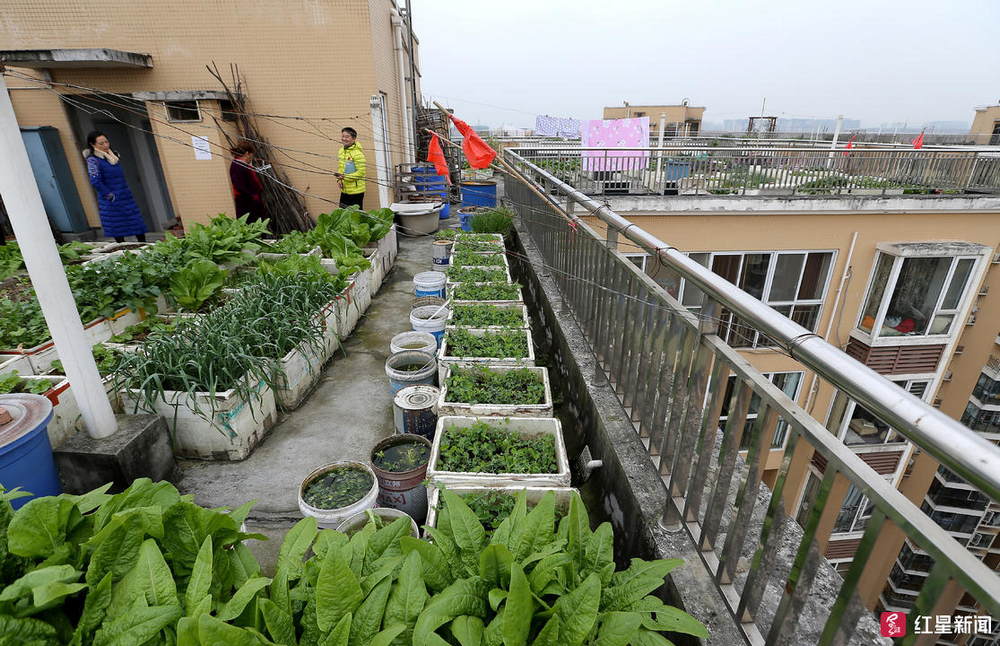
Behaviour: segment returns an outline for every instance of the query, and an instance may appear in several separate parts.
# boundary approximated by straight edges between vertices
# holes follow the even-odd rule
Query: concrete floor
[[[235,507],[251,500],[257,501],[247,521],[248,530],[268,535],[268,542],[251,542],[250,546],[267,571],[274,562],[285,531],[302,517],[297,504],[298,485],[313,469],[331,462],[348,459],[367,461],[371,450],[377,442],[393,433],[392,396],[384,370],[390,339],[397,333],[410,330],[409,315],[413,298],[412,278],[415,273],[432,269],[432,239],[400,237],[400,250],[395,264],[357,328],[344,344],[345,355],[339,352],[327,365],[316,389],[298,409],[285,415],[249,458],[241,462],[179,461],[177,486],[184,494],[194,494],[196,503],[208,507]]]

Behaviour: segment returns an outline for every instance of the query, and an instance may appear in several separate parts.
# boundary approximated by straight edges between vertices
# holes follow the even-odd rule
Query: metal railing
[[[517,154],[586,194],[693,195],[804,195],[808,196],[1000,193],[1000,151],[960,148],[929,150],[856,147],[831,151],[828,146],[779,147],[762,144],[713,146],[693,140],[686,143],[644,148],[523,147],[516,149]]]
[[[1000,578],[836,437],[842,418],[834,414],[826,425],[813,418],[715,333],[717,315],[724,307],[772,338],[787,353],[840,391],[832,409],[842,411],[849,397],[993,499],[1000,500],[1000,449],[718,276],[508,148],[504,154],[533,184],[509,179],[504,192],[518,213],[519,227],[536,247],[593,351],[600,369],[626,410],[666,488],[662,523],[686,530],[749,644],[788,644],[803,637],[798,622],[822,561],[817,545],[820,526],[831,527],[851,483],[875,505],[852,562],[816,640],[822,645],[847,644],[865,608],[856,599],[857,587],[884,527],[893,525],[935,561],[913,612],[931,615],[950,581],[973,596],[987,614],[1000,615]],[[696,317],[616,249],[624,237],[704,293],[702,308]],[[782,599],[774,613],[762,611],[763,583],[774,574],[785,530],[797,517],[803,529],[790,570],[782,580]],[[759,531],[750,532],[769,445],[780,423],[789,437]],[[799,451],[819,457],[826,466],[820,484],[795,504],[797,493],[786,487],[793,459]],[[603,236],[571,213],[581,209],[608,225]],[[745,553],[754,555],[745,577],[736,567]],[[750,405],[757,400],[756,418],[748,424]]]

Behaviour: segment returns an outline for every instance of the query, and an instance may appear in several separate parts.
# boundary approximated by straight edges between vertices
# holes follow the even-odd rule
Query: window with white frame
[[[874,338],[899,337],[944,336],[956,329],[955,321],[964,299],[976,261],[975,257],[946,256],[936,257],[916,257],[896,256],[879,250],[864,305],[858,323],[858,329]]]
[[[834,257],[834,251],[812,251],[697,252],[689,253],[691,258],[809,330],[815,331],[828,285]],[[769,346],[770,342],[753,328],[741,321],[730,312],[723,310],[720,314],[719,335],[734,347]],[[698,289],[681,281],[682,302],[693,311],[700,311],[702,295]]]
[[[877,417],[859,404],[849,400],[839,426],[838,437],[850,446],[878,445],[896,443],[905,443],[906,439]],[[926,379],[916,380],[892,381],[897,385],[920,399],[925,400],[929,394],[930,380]]]
[[[799,371],[764,373],[763,376],[780,389],[790,398],[795,401],[798,397],[802,380],[803,372]],[[752,426],[758,417],[760,408],[760,397],[756,394],[752,394],[749,404],[741,442],[741,450],[749,450],[752,433]],[[724,393],[722,410],[720,417],[720,429],[724,429],[729,416],[729,409],[736,381],[736,376],[730,376]],[[778,420],[770,448],[782,448],[786,442],[788,425],[784,420]]]
[[[164,101],[168,121],[173,122],[196,122],[201,120],[199,105],[197,100],[180,100],[176,101]]]
[[[642,271],[646,272],[647,263],[649,258],[649,254],[643,253],[624,253],[623,255],[631,262]]]

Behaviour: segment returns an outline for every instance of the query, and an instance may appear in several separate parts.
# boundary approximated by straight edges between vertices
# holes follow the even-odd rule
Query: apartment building
[[[1000,269],[1000,183],[971,190],[956,188],[970,168],[983,170],[983,159],[958,149],[922,156],[872,151],[867,158],[845,160],[842,153],[763,153],[672,150],[640,156],[569,162],[574,153],[543,150],[523,152],[629,220],[834,345],[899,386],[996,443],[1000,436],[1000,298],[996,293]],[[995,571],[1000,565],[1000,506],[923,453],[876,416],[809,371],[760,332],[723,308],[717,315],[718,335],[882,476]],[[911,609],[930,569],[931,559],[896,530],[881,534],[858,591],[870,608]],[[848,570],[873,510],[862,491],[843,481],[830,494],[844,497],[839,514],[825,516],[818,533],[822,553],[843,574]],[[827,468],[823,458],[796,450],[786,486],[800,493],[786,512],[802,521]],[[693,312],[702,312],[701,293],[642,252],[624,244],[618,250]],[[773,484],[789,437],[783,421],[775,430],[763,480]],[[977,608],[956,589],[950,599],[958,614],[977,615]],[[967,643],[995,644],[997,630]],[[759,400],[750,401],[748,425],[756,419]],[[603,222],[587,217],[588,224],[603,232]],[[955,166],[967,154],[972,166]],[[865,168],[852,177],[851,168]]]
[[[678,105],[632,105],[626,102],[621,107],[603,107],[603,119],[617,119],[648,116],[650,121],[650,136],[658,135],[661,122],[663,123],[664,136],[696,136],[700,133],[705,107],[699,107],[689,106],[686,101]]]
[[[59,135],[52,154],[65,156],[73,191],[82,204],[83,221],[74,222],[74,228],[99,227],[97,207],[80,152],[88,130],[104,130],[123,159],[129,182],[152,232],[168,228],[178,219],[191,224],[234,210],[228,174],[230,158],[225,133],[239,137],[235,116],[222,87],[205,67],[214,63],[228,80],[231,64],[237,65],[257,129],[278,150],[271,162],[284,173],[313,217],[330,208],[340,191],[330,171],[335,169],[341,127],[355,127],[369,164],[366,206],[386,205],[391,199],[390,182],[392,165],[413,159],[412,98],[419,95],[416,41],[408,27],[405,12],[394,0],[351,0],[322,3],[300,0],[247,3],[206,3],[188,0],[166,4],[102,0],[95,1],[14,0],[5,4],[0,26],[0,56],[14,72],[32,78],[8,77],[7,86],[21,128],[53,127]]]
[[[979,107],[981,108],[976,108],[973,123],[969,131],[969,135],[973,142],[980,145],[1000,146],[1000,105]]]

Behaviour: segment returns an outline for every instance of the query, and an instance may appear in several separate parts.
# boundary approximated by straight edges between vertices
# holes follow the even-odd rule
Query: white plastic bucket
[[[447,278],[446,274],[442,272],[432,271],[418,273],[414,276],[415,296],[419,297],[424,296],[433,296],[444,297]]]
[[[385,366],[385,371],[390,383],[390,388],[394,394],[406,387],[416,385],[435,385],[435,378],[437,370],[437,358],[432,354],[415,350],[408,350],[391,355],[387,360]],[[418,369],[410,369],[403,370],[399,368],[411,368],[416,365]]]
[[[450,313],[450,309],[432,305],[419,307],[412,309],[410,315],[410,319],[411,325],[414,331],[425,332],[433,335],[439,347],[444,336],[445,328]]]
[[[353,461],[338,461],[318,468],[309,474],[302,482],[298,490],[298,504],[302,515],[316,518],[319,527],[325,529],[333,529],[349,518],[367,509],[374,507],[379,490],[378,480],[373,470],[366,464]],[[372,482],[372,487],[361,499],[350,505],[335,509],[322,509],[311,506],[304,501],[303,494],[308,485],[320,476],[334,468],[348,466],[363,470],[371,476]]]
[[[433,354],[437,351],[438,338],[431,334],[426,332],[414,331],[409,331],[395,335],[390,342],[390,355],[409,350],[416,350]]]

